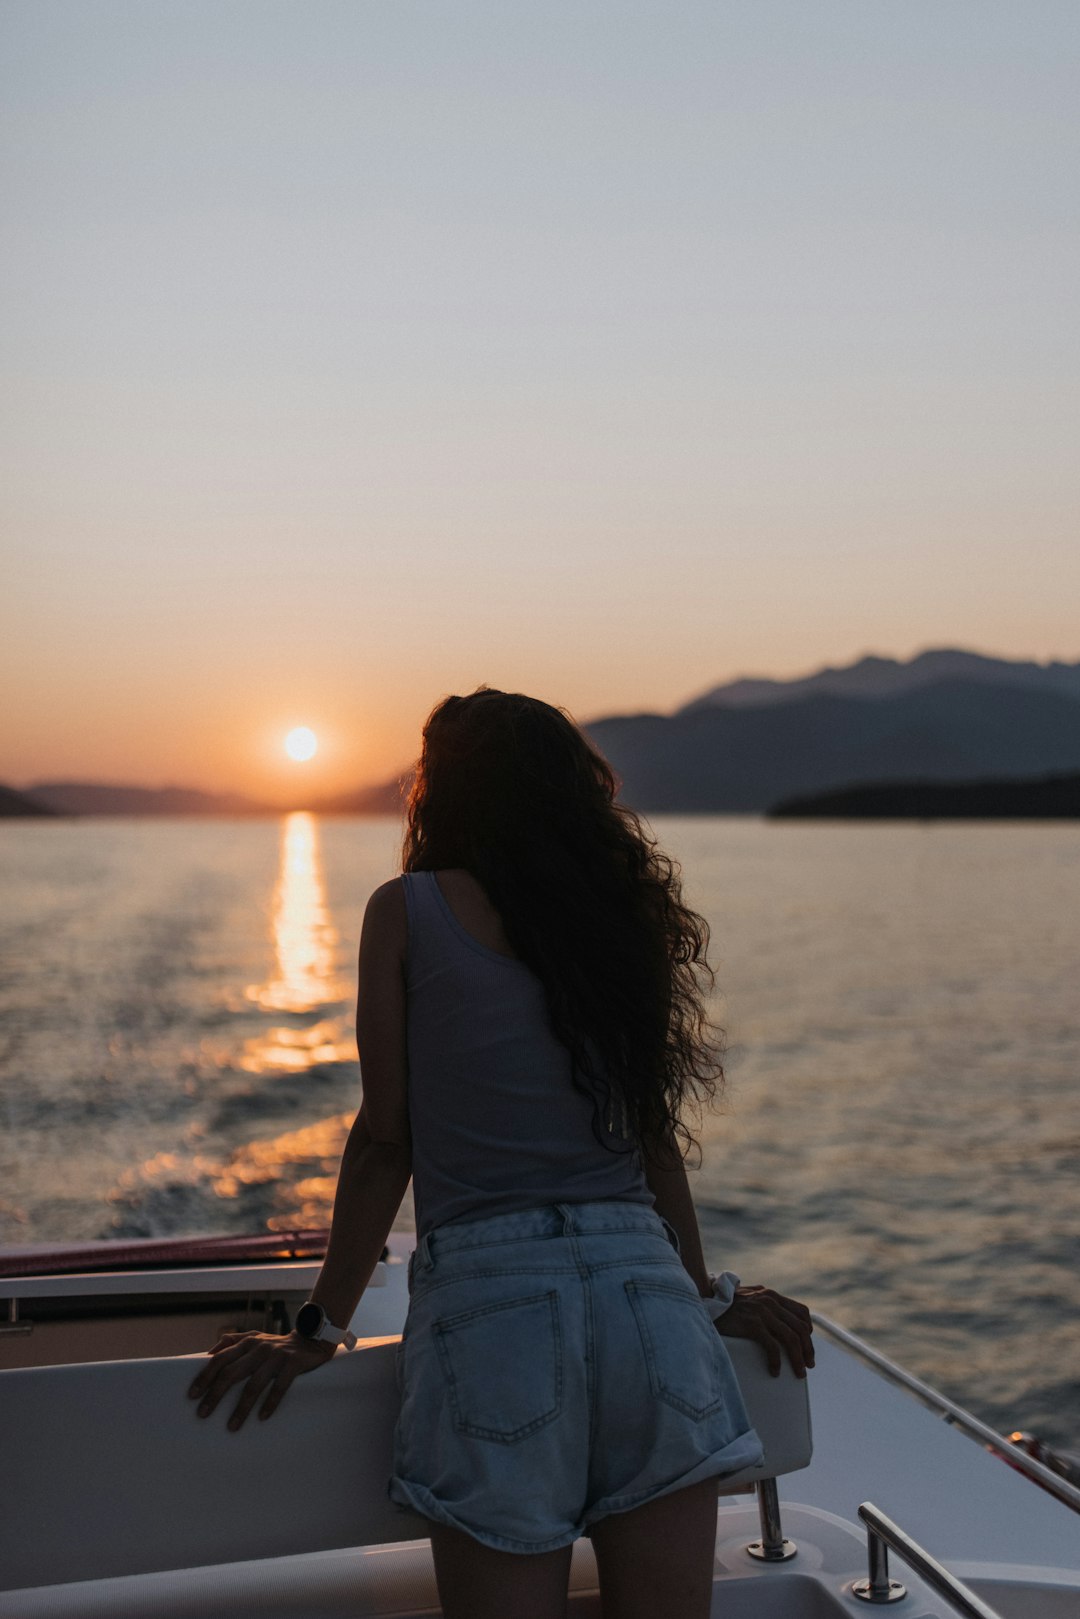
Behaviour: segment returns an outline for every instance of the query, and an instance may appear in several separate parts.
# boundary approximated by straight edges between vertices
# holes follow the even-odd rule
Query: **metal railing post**
[[[873,1528],[868,1526],[868,1580],[856,1582],[852,1588],[853,1595],[872,1604],[884,1604],[899,1601],[907,1595],[906,1587],[900,1582],[890,1578],[888,1567],[888,1549],[886,1543]]]
[[[760,1480],[756,1485],[759,1515],[762,1534],[760,1540],[748,1544],[745,1549],[751,1556],[761,1560],[774,1562],[790,1559],[797,1554],[797,1546],[792,1541],[785,1539],[782,1528],[777,1485],[775,1479]]]
[[[905,1587],[888,1576],[888,1550],[889,1546],[958,1613],[968,1619],[1000,1619],[1000,1615],[871,1503],[865,1502],[858,1507],[858,1516],[867,1525],[869,1578],[852,1583],[852,1595],[870,1604],[883,1604],[898,1601],[906,1595]]]

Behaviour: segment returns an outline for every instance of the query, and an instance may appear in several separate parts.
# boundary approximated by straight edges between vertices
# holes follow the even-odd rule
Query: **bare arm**
[[[361,940],[357,1013],[357,1035],[365,1096],[343,1153],[326,1256],[312,1295],[335,1326],[347,1326],[377,1263],[411,1177],[411,1139],[408,1120],[404,966],[407,925],[401,883],[392,881],[378,889],[367,904]],[[188,1392],[201,1400],[199,1414],[206,1417],[234,1384],[246,1384],[227,1426],[238,1429],[265,1390],[259,1417],[270,1416],[296,1376],[315,1369],[334,1355],[333,1346],[303,1338],[294,1331],[285,1337],[255,1332],[223,1334]]]
[[[781,1350],[785,1350],[796,1375],[803,1378],[814,1363],[811,1314],[804,1304],[759,1285],[737,1287],[733,1302],[716,1321],[716,1329],[724,1336],[750,1338],[762,1344],[771,1374],[778,1375],[781,1369]],[[646,1179],[654,1195],[656,1211],[673,1226],[678,1236],[682,1261],[702,1297],[710,1297],[711,1288],[701,1244],[699,1228],[683,1160],[675,1143],[671,1141],[645,1156]]]
[[[402,885],[396,880],[377,889],[368,904],[361,937],[356,1028],[365,1096],[343,1153],[326,1256],[312,1295],[335,1325],[346,1327],[374,1270],[411,1178],[411,1139],[407,1104],[406,1009],[404,973],[407,926]]]
[[[370,1280],[411,1178],[411,1152],[408,1145],[372,1139],[363,1106],[352,1129],[341,1163],[325,1260],[310,1297],[323,1306],[330,1321],[339,1327],[347,1326]]]
[[[654,1195],[656,1212],[672,1226],[678,1236],[682,1261],[702,1297],[710,1296],[710,1283],[702,1248],[698,1223],[682,1157],[674,1145],[645,1158],[646,1180]]]

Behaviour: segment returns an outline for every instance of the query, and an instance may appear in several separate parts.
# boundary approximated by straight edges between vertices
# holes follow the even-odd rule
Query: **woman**
[[[429,718],[408,813],[403,876],[378,888],[367,905],[361,938],[357,1022],[364,1100],[345,1147],[325,1265],[291,1335],[225,1334],[191,1389],[207,1415],[233,1384],[246,1383],[228,1426],[238,1429],[258,1400],[269,1417],[295,1376],[321,1366],[342,1340],[412,1178],[419,1244],[410,1262],[410,1306],[398,1362],[402,1397],[390,1494],[428,1517],[441,1602],[448,1619],[551,1619],[564,1613],[572,1540],[592,1536],[607,1619],[699,1618],[709,1613],[718,1479],[761,1459],[719,1333],[759,1339],[777,1373],[783,1347],[799,1376],[813,1363],[808,1310],[766,1289],[708,1277],[683,1162],[694,1108],[714,1095],[722,1079],[705,1012],[707,924],[682,904],[677,870],[615,798],[614,774],[563,712],[536,700],[484,688],[440,703]]]

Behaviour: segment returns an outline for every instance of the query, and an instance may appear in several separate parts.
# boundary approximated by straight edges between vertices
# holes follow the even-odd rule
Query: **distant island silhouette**
[[[42,817],[49,818],[55,816],[57,812],[42,802],[30,795],[0,784],[0,817]]]
[[[584,729],[618,773],[623,801],[644,814],[764,814],[783,803],[890,784],[914,789],[940,782],[976,787],[997,780],[1039,781],[1080,772],[1080,663],[1011,661],[959,649],[926,650],[906,662],[873,655],[790,680],[749,676],[715,687],[668,714],[652,712],[604,716],[584,722]],[[89,782],[47,781],[3,791],[0,814],[274,816],[284,813],[284,806],[178,786],[151,788]],[[406,769],[391,778],[343,793],[298,801],[291,807],[326,815],[393,815],[402,813],[411,773]]]
[[[968,782],[902,782],[859,785],[807,797],[795,797],[782,801],[767,812],[769,818],[907,819],[1080,819],[1080,773],[1027,779],[992,779]]]
[[[180,786],[150,788],[133,785],[70,781],[34,783],[16,795],[37,806],[46,814],[85,816],[263,816],[280,814],[282,810],[236,794],[217,794]]]
[[[109,817],[166,817],[189,816],[246,818],[275,817],[288,812],[287,807],[265,803],[237,794],[218,794],[181,786],[150,788],[134,785],[71,781],[39,782],[21,791],[0,784],[0,817],[48,816]],[[390,782],[361,788],[349,793],[298,801],[293,807],[327,815],[374,815],[402,813],[407,778],[396,778]]]

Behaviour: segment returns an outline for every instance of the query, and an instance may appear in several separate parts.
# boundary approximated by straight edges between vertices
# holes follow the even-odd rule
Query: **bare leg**
[[[708,1619],[711,1607],[713,1567],[717,1522],[718,1480],[710,1479],[621,1514],[612,1515],[593,1525],[592,1541],[598,1567],[604,1619]]]
[[[544,1554],[522,1555],[495,1550],[456,1529],[432,1522],[431,1537],[437,1583],[444,1619],[557,1619],[565,1619],[572,1546],[567,1546]]]

